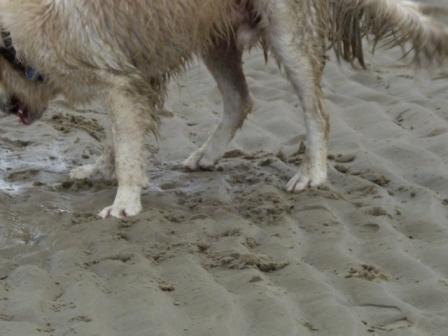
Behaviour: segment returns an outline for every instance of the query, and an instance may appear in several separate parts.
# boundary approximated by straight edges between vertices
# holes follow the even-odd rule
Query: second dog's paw
[[[74,180],[88,179],[89,178],[94,174],[96,170],[94,165],[92,164],[88,164],[72,169],[70,172],[70,178]]]
[[[313,168],[315,169],[303,167],[299,171],[288,183],[286,187],[288,192],[300,192],[304,190],[309,187],[315,187],[319,186],[325,182],[327,178],[327,174],[326,169],[320,168]]]
[[[74,168],[70,172],[70,178],[74,180],[90,179],[94,177],[99,177],[103,178],[107,180],[111,180],[115,178],[113,166],[110,165],[106,166],[99,166],[96,164],[87,164],[82,166]]]

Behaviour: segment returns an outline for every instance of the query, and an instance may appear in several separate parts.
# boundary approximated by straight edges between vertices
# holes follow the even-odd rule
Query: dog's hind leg
[[[318,38],[318,33],[313,34],[296,22],[296,18],[288,7],[284,5],[285,1],[278,1],[278,10],[273,17],[266,33],[269,45],[276,59],[283,67],[289,80],[299,97],[305,118],[306,133],[306,150],[304,159],[298,172],[287,184],[287,190],[291,192],[299,192],[308,187],[318,186],[326,181],[327,175],[327,145],[329,133],[329,119],[323,108],[321,100],[321,90],[320,83],[323,65],[323,54],[314,44]]]
[[[155,114],[156,99],[160,96],[159,92],[152,88],[142,79],[137,74],[132,77],[119,77],[112,80],[113,89],[108,94],[106,100],[110,115],[115,163],[115,171],[118,182],[118,190],[113,205],[106,208],[100,212],[100,218],[112,217],[122,218],[138,214],[141,210],[141,189],[148,184],[144,169],[144,138],[148,129],[155,131],[157,126]]]
[[[235,41],[232,39],[216,43],[203,57],[205,64],[214,78],[222,95],[223,101],[223,113],[222,118],[215,130],[204,144],[184,161],[183,166],[188,170],[209,169],[223,156],[228,144],[232,139],[237,131],[242,125],[248,113],[252,110],[253,104],[242,68],[242,53],[237,47]]]

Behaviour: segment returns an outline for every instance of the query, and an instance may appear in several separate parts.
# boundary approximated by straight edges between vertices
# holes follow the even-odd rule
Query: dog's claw
[[[106,219],[111,217],[111,210],[108,208],[106,208],[104,209],[97,215],[103,219]]]
[[[316,168],[311,169],[311,168],[302,167],[299,171],[287,184],[286,189],[289,192],[300,192],[304,190],[309,187],[316,187],[322,184],[326,181],[327,176],[326,169]]]
[[[104,218],[113,217],[121,219],[125,219],[129,217],[134,216],[141,212],[142,208],[141,201],[141,186],[134,186],[132,187],[119,187],[117,193],[114,203],[110,206],[103,209],[99,214],[100,217],[104,219]]]
[[[207,158],[203,149],[201,148],[191,154],[182,164],[183,168],[188,171],[196,171],[200,170],[209,171],[214,169],[216,162]]]
[[[182,165],[185,170],[190,171],[196,171],[200,169],[200,167],[199,163],[201,160],[204,154],[201,150],[196,150],[198,151],[193,152],[187,159],[183,161]]]
[[[297,175],[292,178],[288,183],[286,187],[287,191],[290,192],[299,192],[304,190],[309,186],[309,182],[310,182],[308,177],[297,174]]]
[[[97,215],[103,219],[105,219],[113,217],[120,219],[126,219],[132,216],[134,216],[138,214],[141,210],[141,206],[131,207],[133,208],[127,207],[129,208],[124,209],[121,207],[109,206],[111,207],[107,207],[101,211],[101,212]]]

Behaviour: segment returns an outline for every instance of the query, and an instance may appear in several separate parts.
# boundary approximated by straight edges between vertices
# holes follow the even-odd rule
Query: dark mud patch
[[[57,130],[64,133],[69,133],[74,129],[83,130],[93,138],[98,141],[104,138],[104,134],[105,132],[103,127],[99,125],[98,121],[95,119],[90,119],[82,116],[63,114],[55,114],[50,121],[51,125]]]
[[[375,266],[363,264],[358,267],[354,267],[349,270],[347,276],[346,274],[345,278],[356,278],[365,280],[370,281],[386,281],[388,280],[388,276],[386,275],[379,269]]]

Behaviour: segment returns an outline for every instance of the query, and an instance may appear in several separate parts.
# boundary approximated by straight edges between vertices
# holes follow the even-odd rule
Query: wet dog
[[[442,61],[448,54],[448,30],[422,13],[422,7],[409,1],[387,0],[173,0],[166,1],[138,0],[0,0],[0,26],[9,32],[21,62],[39,70],[45,82],[31,82],[5,58],[0,58],[0,78],[10,96],[19,102],[23,120],[29,122],[43,111],[51,98],[60,93],[74,103],[100,98],[107,108],[111,123],[110,132],[112,139],[106,143],[104,153],[94,164],[77,168],[70,174],[75,178],[85,178],[113,163],[118,183],[118,190],[113,204],[100,212],[101,217],[125,217],[135,215],[141,211],[141,190],[148,183],[144,171],[143,139],[148,130],[157,135],[158,113],[164,102],[167,83],[171,77],[185,68],[194,56],[201,57],[216,81],[224,100],[222,120],[207,141],[183,163],[190,170],[209,168],[219,160],[235,133],[242,125],[253,104],[243,72],[241,58],[245,49],[258,46],[277,60],[297,93],[304,113],[307,136],[305,158],[299,170],[286,186],[289,191],[296,192],[325,183],[327,176],[327,143],[329,135],[329,119],[322,105],[321,78],[328,48],[332,46],[339,58],[364,65],[362,38],[370,35],[375,42],[384,41],[389,46],[410,44],[416,63],[423,60]]]

